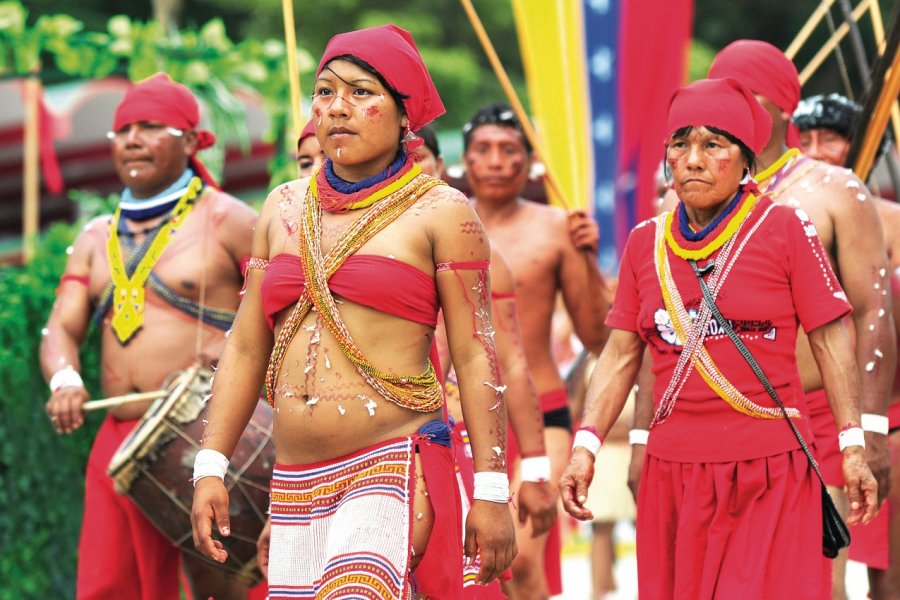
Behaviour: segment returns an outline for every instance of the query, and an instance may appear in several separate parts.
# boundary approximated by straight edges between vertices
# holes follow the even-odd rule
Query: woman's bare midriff
[[[313,311],[306,317],[287,350],[275,388],[274,440],[277,461],[282,464],[305,464],[337,458],[393,438],[414,434],[424,423],[442,416],[441,410],[423,413],[404,408],[383,397],[368,385],[352,363],[343,354],[336,340]],[[377,369],[401,375],[416,375],[425,370],[433,336],[431,328],[341,300],[339,310],[358,347]],[[281,314],[279,320],[279,327],[288,314]]]

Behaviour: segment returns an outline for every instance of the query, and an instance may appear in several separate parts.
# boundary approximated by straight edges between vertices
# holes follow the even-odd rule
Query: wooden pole
[[[859,155],[853,169],[859,178],[864,181],[868,178],[871,169],[893,106],[900,91],[900,53],[895,50],[889,73],[880,94],[865,134]]]
[[[40,149],[39,145],[40,123],[40,102],[42,91],[41,81],[37,73],[32,73],[23,80],[24,93],[24,132],[23,155],[23,230],[23,259],[26,263],[33,259],[40,222],[40,176],[39,169]]]
[[[297,60],[296,28],[293,7],[293,0],[282,0],[285,35],[288,75],[290,90],[291,111],[294,136],[294,145],[299,137],[305,124],[302,119],[299,76]]]
[[[542,147],[528,117],[508,76],[481,21],[470,0],[460,0],[493,69],[522,127],[524,133],[532,147],[539,157],[543,156]],[[553,175],[546,161],[542,161],[545,168],[544,180],[567,210],[571,207],[556,179]]]
[[[813,58],[801,72],[799,76],[801,86],[803,86],[822,64],[828,56],[840,42],[850,32],[850,27],[848,23],[844,22],[837,28],[835,32],[825,44],[820,49]],[[869,0],[862,0],[853,11],[852,15],[855,20],[859,19],[869,7]]]
[[[793,60],[799,50],[806,42],[814,30],[833,4],[835,0],[822,0],[819,5],[814,11],[788,47],[784,52],[789,59]]]
[[[886,41],[883,18],[878,0],[871,0],[870,17],[872,21],[873,31],[879,56],[883,55],[885,47]],[[894,144],[896,148],[900,142],[900,104],[895,102],[891,110],[891,119],[894,135]]]

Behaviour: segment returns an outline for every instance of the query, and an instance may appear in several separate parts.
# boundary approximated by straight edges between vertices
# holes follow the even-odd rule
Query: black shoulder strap
[[[728,335],[770,396],[777,404],[799,442],[810,463],[820,480],[824,483],[817,463],[798,429],[787,413],[785,407],[760,366],[749,350],[719,310],[702,276],[708,269],[701,269],[695,260],[688,260],[699,282],[704,299],[721,329]]]

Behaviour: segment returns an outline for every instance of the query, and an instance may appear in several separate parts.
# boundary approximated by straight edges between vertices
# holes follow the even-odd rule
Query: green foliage
[[[139,81],[161,71],[191,88],[207,109],[212,128],[222,142],[205,151],[202,158],[214,175],[221,175],[226,145],[236,143],[244,152],[251,148],[244,106],[235,94],[242,90],[250,94],[260,94],[271,117],[271,129],[267,137],[280,146],[288,145],[287,122],[290,104],[285,45],[279,40],[233,42],[228,36],[222,19],[214,18],[195,30],[168,32],[158,22],[134,20],[124,15],[113,16],[106,22],[106,32],[85,31],[83,23],[68,15],[42,15],[30,26],[28,11],[16,0],[0,1],[0,76],[22,76],[50,66],[72,78],[101,78],[117,72],[125,73],[133,81]],[[301,72],[310,73],[315,65],[309,53],[298,49],[298,66]],[[270,171],[278,171],[290,157],[277,153]]]
[[[691,43],[688,63],[688,77],[689,81],[694,81],[706,78],[708,71],[717,52],[708,44],[698,39],[694,38]]]
[[[90,415],[84,427],[71,436],[59,437],[50,425],[43,408],[49,394],[37,360],[41,332],[55,298],[55,289],[65,262],[66,250],[78,231],[77,226],[55,225],[40,241],[35,258],[27,267],[0,267],[0,293],[4,299],[0,306],[0,377],[6,392],[0,396],[0,437],[4,442],[0,447],[0,525],[0,599],[74,597],[76,553],[83,503],[83,476],[91,442],[102,417],[98,414]],[[99,388],[99,335],[94,329],[83,347],[82,370],[86,384],[95,396]]]

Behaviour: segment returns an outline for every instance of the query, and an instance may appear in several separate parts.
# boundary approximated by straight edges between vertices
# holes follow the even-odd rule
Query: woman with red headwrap
[[[506,411],[491,322],[488,239],[465,196],[422,172],[408,153],[420,141],[412,133],[445,111],[409,32],[389,25],[337,35],[329,42],[318,68],[312,105],[317,138],[328,159],[311,177],[276,187],[265,204],[256,230],[246,292],[214,383],[209,421],[195,465],[194,540],[199,550],[214,560],[225,561],[225,553],[213,538],[212,521],[219,535],[228,535],[227,497],[222,477],[263,382],[274,409],[275,465],[271,490],[271,531],[268,567],[270,597],[459,598],[461,593],[463,559],[460,509],[433,336],[438,309],[443,310],[474,454],[476,496],[466,521],[465,558],[481,555],[480,582],[488,583],[508,567],[516,551],[505,468]]]
[[[859,438],[858,376],[842,318],[850,309],[806,213],[778,205],[759,193],[752,176],[756,154],[767,144],[771,118],[746,87],[732,78],[698,81],[675,92],[669,106],[666,162],[679,202],[675,210],[641,224],[632,231],[623,256],[617,293],[606,323],[614,328],[590,381],[583,428],[575,436],[573,456],[560,485],[566,511],[580,519],[592,518],[584,506],[597,451],[623,406],[648,344],[653,360],[655,410],[638,497],[638,572],[641,595],[650,598],[822,598],[822,487],[785,416],[749,365],[744,350],[756,360],[803,439],[811,439],[794,353],[798,322],[808,333],[839,423],[847,423],[843,468],[853,506],[850,522],[868,522],[874,515],[877,485],[865,462]]]

